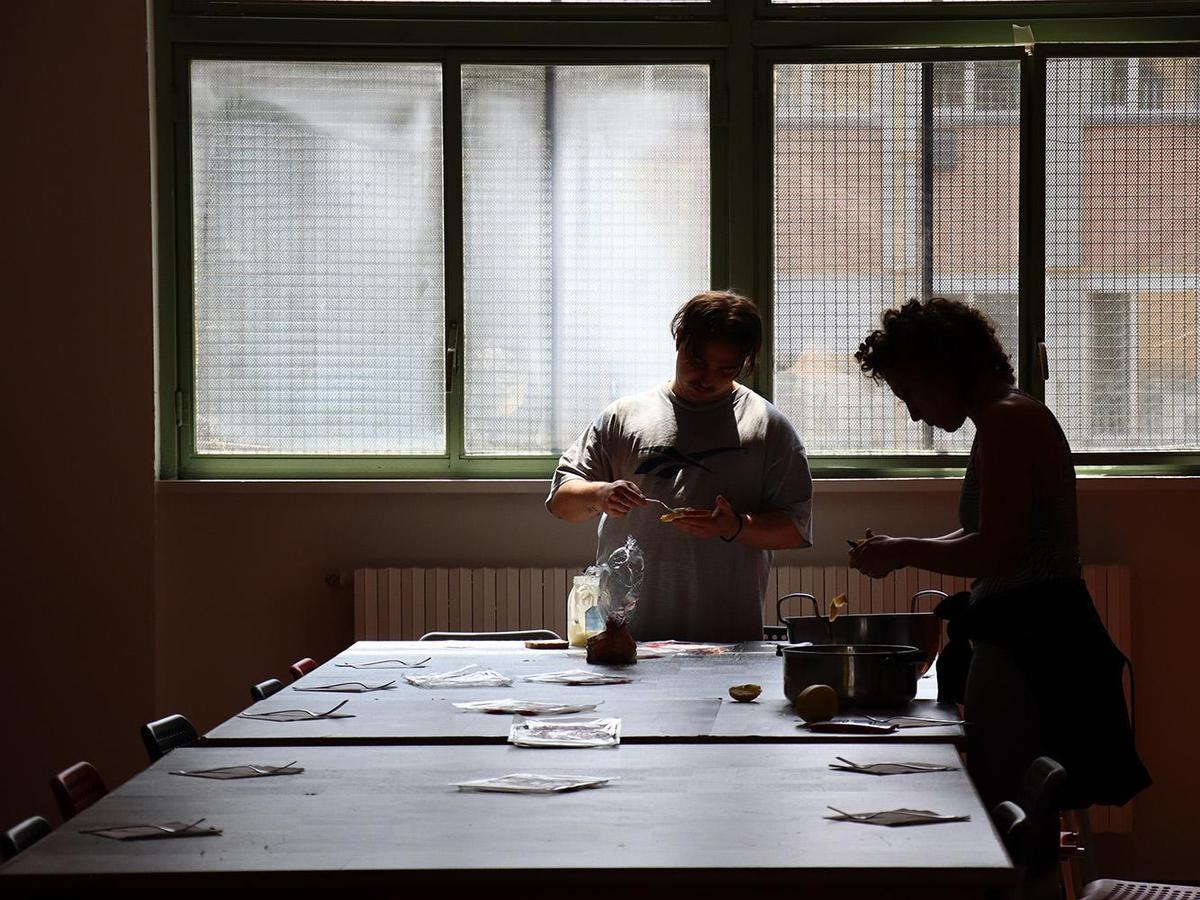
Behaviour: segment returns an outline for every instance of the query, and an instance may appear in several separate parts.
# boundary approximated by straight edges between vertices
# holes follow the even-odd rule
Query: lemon
[[[832,687],[822,684],[814,684],[804,689],[795,699],[794,706],[796,713],[807,722],[823,721],[833,718],[839,711],[840,706],[838,695]]]
[[[751,684],[736,685],[729,688],[729,693],[732,698],[739,702],[750,702],[756,699],[761,693],[762,689],[760,685],[749,683]]]

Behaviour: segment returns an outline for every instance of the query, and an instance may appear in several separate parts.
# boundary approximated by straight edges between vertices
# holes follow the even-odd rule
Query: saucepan
[[[792,703],[804,689],[815,684],[829,685],[835,690],[843,707],[896,707],[907,703],[915,697],[919,670],[924,662],[924,652],[913,646],[870,644],[802,644],[781,646],[775,651],[784,659],[784,693]]]
[[[944,598],[948,595],[939,589],[920,590],[911,597],[910,613],[850,613],[839,615],[831,624],[822,612],[814,595],[804,592],[791,593],[780,597],[777,603],[777,616],[779,623],[786,625],[788,643],[838,644],[853,645],[873,644],[915,647],[922,652],[922,664],[917,674],[922,674],[932,663],[938,651],[941,635],[941,620],[931,612],[916,612],[919,599],[926,596]],[[801,598],[812,602],[814,615],[783,617],[782,612],[783,602],[793,598]]]

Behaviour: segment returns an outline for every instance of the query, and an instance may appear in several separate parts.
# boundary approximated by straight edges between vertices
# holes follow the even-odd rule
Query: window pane
[[[556,453],[573,441],[604,406],[620,396],[650,388],[673,373],[674,349],[669,332],[669,320],[682,301],[708,287],[710,270],[709,75],[701,65],[574,66],[477,66],[463,66],[465,306],[465,445],[467,454],[535,455]]]
[[[1200,59],[1050,59],[1047,74],[1047,213],[1046,334],[1051,376],[1045,392],[1076,450],[1200,448],[1200,375],[1197,334],[1200,324]]]
[[[191,68],[193,182],[196,452],[203,454],[438,454],[446,451],[443,360],[444,329],[440,67],[435,64],[195,61]]]
[[[1019,163],[1018,79],[999,66],[1018,67],[1016,60],[989,63],[987,89],[992,98],[980,109],[978,64],[920,63],[783,65],[775,71],[775,403],[794,421],[813,454],[930,453],[967,450],[972,436],[969,424],[952,436],[913,423],[888,390],[865,379],[852,355],[885,308],[931,292],[977,304],[996,322],[1000,337],[1016,363]],[[922,110],[927,101],[932,129],[924,128]],[[927,98],[921,89],[924,77],[931,78]]]

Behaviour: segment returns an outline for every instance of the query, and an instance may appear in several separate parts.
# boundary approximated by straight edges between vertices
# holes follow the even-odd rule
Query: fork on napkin
[[[124,841],[206,836],[218,836],[223,833],[221,829],[210,827],[202,828],[198,827],[206,818],[202,818],[190,823],[172,821],[159,824],[140,824],[81,830],[80,834],[87,834]]]
[[[849,813],[828,805],[828,808],[838,815],[824,817],[831,820],[856,822],[862,824],[878,825],[892,827],[969,821],[970,815],[946,815],[927,810],[916,810],[904,808],[872,812]]]
[[[236,717],[268,721],[287,722],[354,717],[354,714],[338,712],[349,701],[349,697],[325,712],[315,712],[305,709],[289,709],[273,710],[260,713],[240,713]]]
[[[305,687],[292,687],[294,691],[313,692],[354,693],[361,693],[386,690],[393,688],[396,684],[395,680],[385,682],[375,683],[368,683],[351,681],[319,686]]]
[[[940,764],[913,762],[883,762],[867,764],[856,763],[838,755],[835,759],[842,764],[830,763],[830,768],[843,771],[857,772],[879,776],[890,775],[953,771],[958,770],[955,766]]]
[[[169,773],[175,775],[208,778],[226,780],[233,779],[280,776],[304,773],[304,768],[295,766],[293,761],[281,766],[263,766],[251,764],[244,764],[193,770],[174,770]]]

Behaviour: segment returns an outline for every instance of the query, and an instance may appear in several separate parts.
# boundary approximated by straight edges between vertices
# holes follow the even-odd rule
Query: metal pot
[[[931,665],[939,649],[942,631],[941,620],[931,612],[920,613],[916,611],[918,600],[926,595],[944,598],[948,595],[938,589],[921,590],[911,597],[910,613],[892,613],[842,614],[831,623],[820,610],[815,596],[805,592],[787,594],[777,600],[777,620],[787,628],[787,641],[792,644],[807,642],[815,644],[874,644],[914,646],[923,652],[921,674]],[[784,601],[798,597],[811,601],[815,615],[784,617],[781,612]]]
[[[904,705],[914,698],[917,688],[918,673],[925,656],[917,647],[873,644],[803,644],[782,646],[776,650],[784,659],[784,693],[792,703],[803,689],[815,684],[828,685],[834,689],[843,707],[892,707]]]

